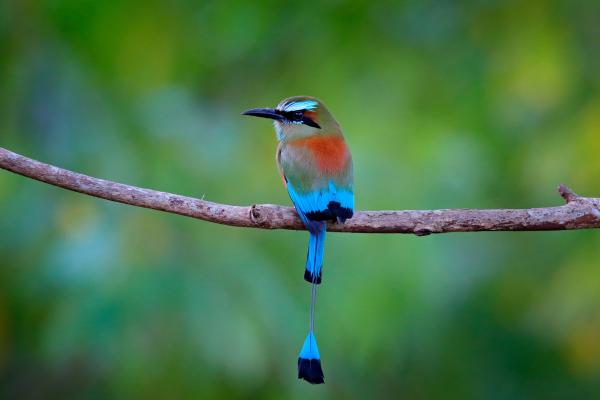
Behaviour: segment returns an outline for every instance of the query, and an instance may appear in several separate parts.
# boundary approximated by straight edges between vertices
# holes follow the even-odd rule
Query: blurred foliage
[[[0,145],[40,160],[99,177],[234,204],[261,202],[290,204],[274,165],[275,138],[269,122],[239,117],[245,108],[273,105],[290,95],[311,94],[324,100],[345,129],[355,160],[357,205],[359,209],[550,206],[562,202],[553,189],[562,181],[585,195],[600,195],[600,5],[597,1],[430,1],[376,2],[189,1],[7,0],[0,2]],[[296,379],[296,355],[307,331],[309,288],[302,279],[307,237],[306,233],[231,228],[97,200],[0,171],[0,398],[307,398],[377,398],[444,399],[594,398],[600,394],[600,240],[597,232],[499,233],[455,234],[429,237],[329,234],[325,276],[318,303],[318,334],[327,384],[315,388]]]

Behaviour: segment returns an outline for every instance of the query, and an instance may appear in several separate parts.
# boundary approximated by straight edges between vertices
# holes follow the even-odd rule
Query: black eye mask
[[[319,129],[321,129],[320,125],[319,125],[313,120],[305,116],[303,111],[285,111],[280,113],[285,117],[285,119],[291,122],[299,123]]]

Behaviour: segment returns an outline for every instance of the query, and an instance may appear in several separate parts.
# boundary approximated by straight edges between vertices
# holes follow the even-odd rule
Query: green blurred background
[[[275,139],[269,122],[238,115],[249,107],[271,106],[288,96],[306,94],[322,98],[343,125],[354,156],[357,209],[416,209],[462,207],[537,207],[562,203],[554,188],[562,181],[583,195],[600,195],[600,3],[593,1],[408,1],[404,2],[158,1],[0,1],[0,146],[61,167],[112,180],[231,204],[290,203],[274,164]],[[307,329],[309,288],[302,279],[307,233],[232,228],[94,199],[0,171],[0,398],[265,398],[269,399],[356,398],[464,399],[591,398],[600,396],[600,238],[597,232],[497,233],[450,234],[437,236],[331,234],[327,240],[325,282],[320,292],[316,323],[327,383],[316,388],[296,379],[296,358]]]

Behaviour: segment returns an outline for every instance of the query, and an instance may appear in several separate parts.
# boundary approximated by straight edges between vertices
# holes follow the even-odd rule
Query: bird
[[[242,115],[272,119],[278,143],[276,154],[276,162],[290,198],[301,220],[309,233],[309,239],[304,279],[311,284],[310,323],[308,333],[298,357],[298,378],[313,384],[324,384],[324,376],[314,331],[315,327],[314,319],[317,287],[321,282],[325,239],[328,222],[343,223],[354,215],[354,194],[352,157],[339,124],[324,104],[318,99],[308,96],[295,96],[284,99],[274,108],[255,108],[244,111]]]

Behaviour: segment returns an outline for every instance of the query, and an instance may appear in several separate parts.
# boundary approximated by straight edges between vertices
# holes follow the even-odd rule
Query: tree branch
[[[327,230],[338,232],[386,233],[410,233],[418,235],[427,235],[433,233],[485,231],[534,231],[600,228],[600,199],[580,197],[564,185],[560,185],[558,191],[567,203],[561,206],[525,209],[453,209],[431,210],[369,211],[358,212],[344,224],[330,224]],[[179,195],[126,185],[92,177],[63,169],[22,156],[0,147],[0,168],[52,185],[111,201],[178,214],[224,225],[269,229],[303,230],[303,225],[293,208],[267,204],[257,204],[250,206],[238,206],[226,205]]]

